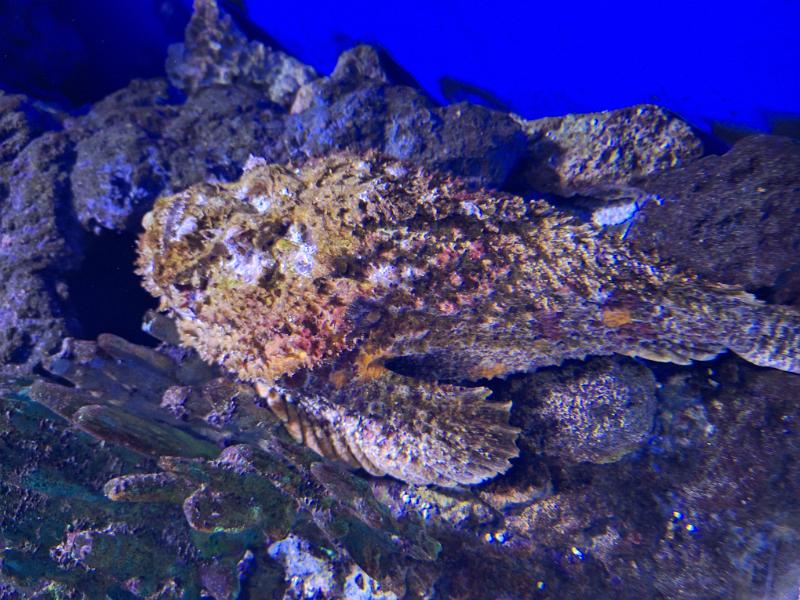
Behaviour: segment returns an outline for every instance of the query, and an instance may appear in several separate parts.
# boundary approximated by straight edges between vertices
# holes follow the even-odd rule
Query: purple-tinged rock
[[[0,163],[12,160],[34,139],[46,131],[59,128],[61,117],[56,111],[47,109],[24,96],[7,94],[0,90]]]
[[[339,82],[332,79],[318,90],[319,97],[310,101],[309,108],[288,118],[286,124],[287,138],[307,156],[323,156],[339,150],[362,152],[372,149],[394,158],[476,179],[486,186],[502,186],[526,151],[526,139],[521,129],[508,114],[465,103],[440,108],[420,92],[410,87],[384,84],[368,78],[353,90],[348,82],[342,95]]]
[[[652,428],[656,407],[656,382],[651,370],[632,361],[601,357],[591,359],[585,363],[571,365],[540,371],[520,380],[522,400],[518,412],[521,416],[523,431],[531,438],[540,439],[544,453],[567,463],[583,462],[604,463],[614,462],[626,454],[639,448],[647,438]]]
[[[641,249],[658,253],[661,257],[708,278],[754,290],[776,285],[800,267],[800,144],[786,137],[759,135],[744,138],[723,156],[709,156],[681,168],[648,178],[641,185],[651,198],[637,214],[627,237]],[[799,285],[794,292],[795,298],[800,290]]]
[[[204,87],[237,83],[249,84],[262,89],[271,101],[285,108],[290,106],[298,89],[304,84],[318,77],[313,68],[282,52],[268,47],[257,41],[249,41],[237,28],[230,17],[221,13],[215,0],[195,0],[193,16],[187,28],[185,42],[170,47],[167,63],[167,71],[171,84],[192,94]]]
[[[0,279],[3,283],[0,290],[0,371],[8,374],[28,372],[45,355],[56,347],[67,332],[71,321],[68,305],[69,292],[63,278],[64,273],[78,264],[82,253],[80,233],[69,206],[69,173],[73,160],[73,147],[65,134],[57,131],[45,133],[25,145],[13,161],[0,164]]]

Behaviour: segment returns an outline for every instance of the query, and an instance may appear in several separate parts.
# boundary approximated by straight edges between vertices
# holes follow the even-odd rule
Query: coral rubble
[[[387,590],[405,593],[410,571],[426,582],[430,575],[425,565],[436,558],[440,545],[423,531],[414,519],[397,520],[373,498],[366,484],[338,466],[321,462],[318,456],[281,437],[277,421],[249,389],[218,378],[217,370],[200,362],[194,354],[167,345],[158,350],[134,345],[107,334],[92,342],[69,340],[47,365],[50,373],[70,382],[74,388],[38,379],[24,393],[95,437],[157,459],[157,464],[140,472],[111,476],[101,487],[108,500],[147,507],[172,504],[181,511],[190,529],[211,537],[227,536],[227,571],[220,573],[230,591],[236,582],[236,561],[249,546],[286,538],[292,534],[326,549],[325,564],[337,576],[331,580],[331,594],[339,594],[348,577],[359,569],[380,582]],[[58,561],[89,566],[111,577],[128,578],[127,572],[114,573],[112,549],[93,551],[111,544],[113,552],[138,551],[134,535],[138,532],[135,522],[122,521],[78,531],[52,550]],[[176,419],[164,401],[179,389],[183,391],[185,413]],[[130,565],[131,575],[140,569]]]

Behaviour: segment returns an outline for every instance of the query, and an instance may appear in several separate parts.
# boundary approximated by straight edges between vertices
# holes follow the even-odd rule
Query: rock
[[[169,184],[171,189],[179,190],[201,181],[212,180],[225,181],[238,178],[249,155],[274,157],[279,161],[286,162],[290,157],[290,146],[285,142],[283,118],[275,105],[265,100],[262,93],[251,87],[240,85],[228,85],[201,89],[180,106],[176,117],[164,125],[162,144],[169,159]]]
[[[438,108],[424,95],[410,87],[379,84],[368,80],[363,86],[339,96],[335,81],[318,91],[318,97],[310,103],[311,107],[287,120],[287,132],[295,132],[293,144],[309,156],[323,156],[337,150],[360,152],[372,149],[391,157],[473,178],[487,186],[502,186],[526,151],[525,137],[518,125],[506,114],[466,103]]]
[[[64,274],[79,263],[82,252],[81,238],[69,206],[69,172],[73,159],[73,147],[62,131],[46,133],[26,144],[12,162],[0,163],[0,278],[4,283],[0,291],[0,373],[19,374],[28,372],[48,353],[59,345],[61,338],[77,326],[68,306],[68,290],[64,282]]]
[[[21,152],[28,143],[46,131],[60,128],[61,116],[54,110],[48,110],[22,95],[9,95],[0,90],[0,163],[11,161]]]
[[[29,372],[42,358],[58,346],[68,330],[68,318],[55,302],[63,302],[63,298],[58,297],[58,291],[51,289],[47,280],[23,269],[7,271],[0,268],[3,285],[0,299],[0,372],[7,374],[24,374]]]
[[[640,447],[651,431],[656,408],[655,379],[649,369],[632,361],[607,358],[592,358],[585,363],[537,372],[521,380],[520,419],[522,423],[523,435],[541,439],[544,453],[568,463],[582,462],[605,463],[613,462]]]
[[[525,507],[550,496],[553,492],[553,484],[551,474],[547,464],[543,458],[530,455],[526,453],[523,460],[518,461],[504,476],[491,481],[481,487],[478,494],[482,500],[499,512],[505,513]]]
[[[800,446],[796,425],[800,411],[794,399],[800,391],[800,378],[781,373],[760,370],[728,357],[704,378],[698,374],[689,381],[672,383],[667,406],[659,420],[659,437],[654,442],[656,450],[651,467],[668,484],[673,517],[652,556],[657,566],[655,585],[664,596],[679,598],[710,598],[791,597],[797,586],[796,562],[787,555],[800,546],[800,532],[794,508],[800,489],[800,468],[796,459]],[[659,460],[655,457],[662,451],[674,452],[674,439],[681,443],[674,460]],[[685,397],[682,404],[675,402],[681,393]]]
[[[330,77],[334,81],[354,80],[359,81],[372,80],[384,83],[394,83],[388,72],[394,68],[387,55],[383,51],[371,46],[363,44],[345,51],[338,57],[336,65]]]
[[[65,270],[76,264],[81,252],[79,236],[71,220],[69,198],[69,174],[74,158],[74,149],[68,137],[62,132],[50,132],[29,143],[12,162],[0,165],[0,237],[0,261],[6,265],[40,270],[55,267],[59,270]]]
[[[123,231],[135,228],[148,208],[159,195],[167,190],[169,177],[167,160],[158,144],[160,133],[158,123],[144,124],[135,122],[135,116],[129,113],[123,113],[113,122],[96,132],[79,138],[76,144],[76,163],[71,175],[73,202],[78,219],[84,227],[98,234],[104,229]]]
[[[800,144],[788,138],[760,135],[745,137],[723,156],[709,156],[681,168],[647,178],[641,185],[651,198],[638,213],[629,230],[628,238],[641,249],[658,253],[661,257],[693,270],[703,276],[752,290],[774,286],[800,266]]]
[[[399,83],[389,75],[389,71],[398,69],[385,54],[380,50],[368,45],[360,45],[342,53],[337,59],[337,63],[330,77],[321,77],[305,84],[298,90],[290,110],[290,114],[299,114],[313,107],[328,104],[334,99],[339,97],[371,82],[381,84]]]
[[[300,77],[306,108],[295,115],[284,114],[286,91],[285,69],[259,68],[257,57],[279,57],[289,65],[293,60],[245,38],[211,0],[198,0],[179,62],[174,53],[167,66],[173,83],[191,92],[185,102],[171,95],[165,80],[133,80],[130,85],[95,104],[89,114],[64,121],[75,155],[69,178],[73,207],[80,223],[94,233],[133,230],[157,197],[205,180],[225,181],[237,178],[250,155],[264,157],[270,162],[300,161],[338,149],[379,150],[396,157],[474,177],[492,185],[501,185],[525,151],[525,135],[508,115],[467,104],[440,108],[415,89],[394,83],[391,74],[399,71],[383,53],[365,45],[344,52],[330,78]],[[273,97],[279,87],[281,98]]]
[[[653,105],[638,105],[630,107],[596,113],[576,114],[529,121],[515,117],[528,136],[530,153],[526,164],[520,168],[522,180],[533,189],[566,197],[581,195],[603,200],[635,199],[643,194],[635,181],[640,177],[671,170],[691,162],[703,155],[703,143],[688,124],[660,107]]]
[[[274,154],[277,160],[287,160],[288,154],[279,142],[284,126],[276,116],[276,107],[264,99],[261,92],[251,87],[239,85],[217,86],[201,89],[182,104],[176,104],[166,94],[166,83],[162,80],[133,81],[130,86],[99,102],[86,116],[67,120],[67,130],[75,145],[75,164],[70,173],[72,204],[82,226],[96,234],[106,230],[122,232],[137,229],[142,216],[159,196],[204,180],[225,180],[237,177],[250,154]]]
[[[222,15],[215,0],[195,0],[193,16],[187,28],[185,42],[171,46],[166,67],[168,76],[173,85],[192,94],[204,87],[240,83],[252,85],[263,90],[271,101],[285,108],[290,107],[300,86],[318,77],[312,67],[303,64],[296,59],[256,41],[248,41],[235,25],[229,15]]]

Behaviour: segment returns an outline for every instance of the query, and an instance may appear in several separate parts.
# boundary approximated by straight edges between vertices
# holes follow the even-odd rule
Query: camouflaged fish
[[[250,160],[239,182],[197,185],[176,195],[161,198],[144,220],[137,265],[147,287],[176,318],[183,342],[242,379],[253,382],[294,436],[321,454],[378,475],[387,474],[417,484],[474,484],[505,471],[516,454],[517,430],[508,424],[510,404],[491,401],[489,390],[473,383],[592,355],[620,354],[678,363],[710,359],[728,349],[755,364],[800,373],[800,314],[785,307],[766,305],[739,289],[707,282],[656,261],[539,201],[472,187],[465,181],[373,156],[340,155],[311,160],[300,169]]]

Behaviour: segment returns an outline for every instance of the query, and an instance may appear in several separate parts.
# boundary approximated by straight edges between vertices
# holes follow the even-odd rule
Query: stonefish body
[[[516,452],[516,429],[508,425],[509,404],[490,401],[488,389],[467,383],[537,368],[591,355],[619,354],[680,363],[709,359],[727,349],[758,365],[800,373],[800,315],[788,308],[763,304],[741,290],[706,282],[662,264],[556,211],[546,203],[470,187],[466,182],[372,156],[341,155],[312,160],[299,169],[251,160],[238,183],[199,185],[160,200],[145,218],[137,262],[146,287],[175,316],[183,342],[243,379],[254,383],[294,436],[325,456],[415,483],[448,486],[477,483],[507,469]]]

